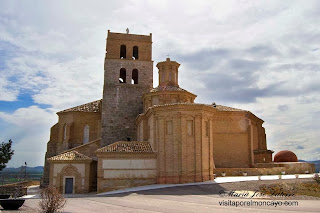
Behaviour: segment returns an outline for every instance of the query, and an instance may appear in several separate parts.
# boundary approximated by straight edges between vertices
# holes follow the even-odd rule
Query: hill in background
[[[315,169],[316,173],[319,173],[320,169],[320,160],[314,161],[308,161],[300,160],[298,161],[303,162],[314,163],[315,165]]]
[[[42,166],[38,166],[36,167],[27,167],[27,173],[30,174],[43,174],[44,167]],[[19,173],[21,171],[21,167],[16,168],[10,167],[2,170],[3,173]],[[300,160],[298,161],[303,162],[314,163],[315,165],[315,170],[318,174],[320,171],[320,160],[314,161],[310,161]]]
[[[29,173],[38,174],[42,174],[43,172],[43,166],[38,166],[36,167],[27,167],[26,169],[28,174]],[[21,167],[16,168],[10,167],[8,168],[6,168],[2,170],[2,172],[9,173],[19,173],[21,171]]]

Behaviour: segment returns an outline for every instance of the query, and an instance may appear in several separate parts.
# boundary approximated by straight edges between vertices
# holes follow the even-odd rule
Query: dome
[[[274,162],[298,162],[297,156],[292,152],[288,150],[284,150],[279,152],[274,156]]]

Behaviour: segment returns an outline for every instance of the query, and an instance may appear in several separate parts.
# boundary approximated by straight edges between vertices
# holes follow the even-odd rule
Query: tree
[[[10,159],[11,160],[13,153],[14,155],[14,150],[11,149],[12,144],[12,140],[10,139],[8,143],[2,142],[0,145],[0,171],[1,171],[5,168],[7,163],[8,163]]]

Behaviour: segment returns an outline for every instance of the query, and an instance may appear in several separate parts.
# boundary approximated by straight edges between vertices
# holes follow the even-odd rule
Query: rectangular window
[[[169,135],[172,134],[172,121],[168,121],[166,123],[166,128],[167,126],[166,130],[168,130],[165,132]]]
[[[189,136],[192,136],[193,134],[193,121],[192,120],[188,120],[187,123],[187,131]]]

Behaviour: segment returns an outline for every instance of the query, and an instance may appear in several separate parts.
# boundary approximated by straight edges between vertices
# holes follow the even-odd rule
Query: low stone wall
[[[275,167],[273,168],[218,168],[214,169],[214,174],[219,177],[220,176],[222,176],[222,173],[226,173],[225,177],[226,176],[243,176],[243,173],[247,173],[248,176],[266,175],[270,175],[281,174],[282,171],[285,171],[285,167]]]
[[[10,184],[8,184],[0,186],[0,194],[7,194],[12,196],[13,197],[20,197],[26,195],[27,195],[27,187],[33,185],[37,185],[40,183],[37,181],[23,181],[25,182],[21,182]]]
[[[253,175],[251,176],[262,175],[276,175],[281,174],[284,170],[286,174],[298,174],[313,173],[315,172],[315,168],[314,164],[310,163],[298,162],[287,162],[285,163],[263,163],[255,164],[255,168],[218,168],[214,169],[214,174],[217,176],[222,176],[223,171],[225,174],[226,172],[226,176],[243,176],[244,171],[248,176]]]
[[[7,194],[12,196],[10,197],[20,197],[26,195],[27,195],[27,187],[17,186],[6,186],[4,187],[0,187],[0,194]]]
[[[286,169],[286,172],[289,174],[296,174],[311,173],[315,173],[315,165],[313,163],[297,162],[289,162],[287,163],[274,163],[274,165],[280,166],[282,167],[283,165]]]

